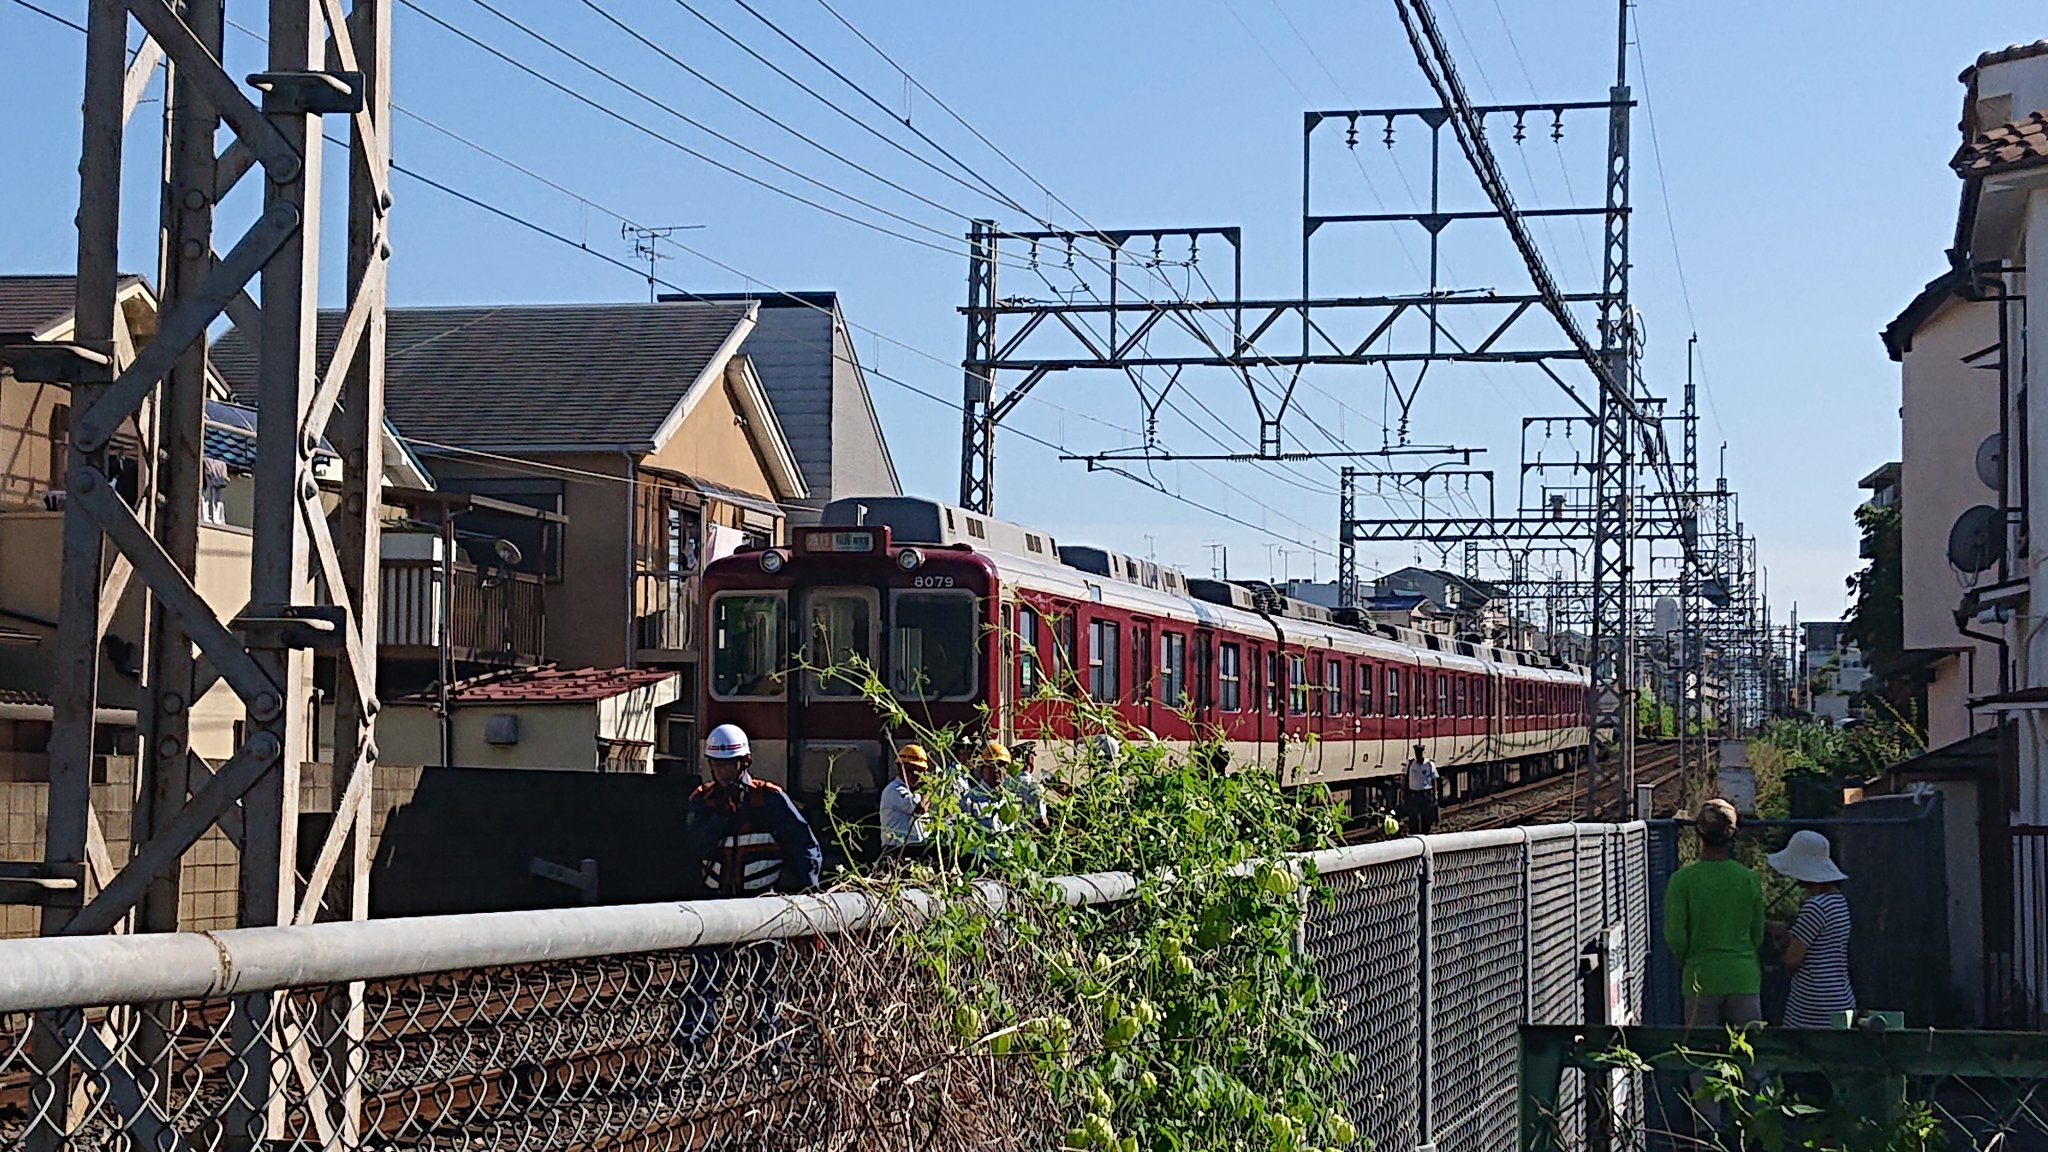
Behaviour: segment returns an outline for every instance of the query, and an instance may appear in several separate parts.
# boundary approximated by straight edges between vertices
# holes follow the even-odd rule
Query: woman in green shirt
[[[1742,1025],[1761,1021],[1759,949],[1764,939],[1764,910],[1760,880],[1752,870],[1730,857],[1738,820],[1734,807],[1722,799],[1707,800],[1694,824],[1700,840],[1699,860],[1678,870],[1668,882],[1665,904],[1665,938],[1682,968],[1681,983],[1688,1027]]]

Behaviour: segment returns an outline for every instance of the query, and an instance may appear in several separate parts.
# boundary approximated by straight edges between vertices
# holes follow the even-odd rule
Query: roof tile
[[[33,336],[62,320],[75,310],[76,276],[69,274],[36,275],[0,275],[0,335],[12,338]],[[140,279],[132,274],[123,276],[120,282],[123,287]]]
[[[1996,127],[1965,144],[1950,163],[1958,174],[1966,178],[1978,178],[1999,173],[2048,163],[2048,111],[2037,111],[2024,118]]]
[[[551,703],[588,703],[616,696],[678,677],[675,670],[625,667],[564,669],[551,664],[542,667],[495,672],[454,683],[449,692],[454,703],[546,704]]]
[[[393,308],[387,315],[386,415],[407,439],[429,450],[441,444],[472,450],[512,452],[573,448],[610,449],[652,444],[656,432],[748,312],[747,303]],[[244,402],[253,402],[256,350],[240,331],[229,331],[212,349],[217,369]],[[339,311],[321,312],[318,355],[323,363],[330,354],[342,320]]]

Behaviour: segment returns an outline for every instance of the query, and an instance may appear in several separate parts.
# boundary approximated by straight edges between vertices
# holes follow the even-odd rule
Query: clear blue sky
[[[1698,331],[1705,372],[1703,472],[1713,476],[1719,442],[1768,566],[1775,615],[1796,599],[1807,619],[1837,614],[1855,557],[1855,480],[1897,453],[1897,377],[1875,333],[1940,266],[1955,220],[1958,71],[1983,50],[2048,34],[2048,15],[2022,0],[1846,4],[1731,2],[1642,5],[1637,12],[1634,279],[1653,387],[1676,398],[1688,332]],[[864,363],[947,401],[945,406],[877,377],[874,396],[907,488],[951,500],[957,489],[962,213],[1031,223],[878,141],[723,40],[675,0],[600,0],[603,9],[760,109],[935,205],[866,177],[715,91],[576,0],[492,0],[504,11],[674,110],[657,108],[541,45],[469,0],[418,0],[428,10],[677,142],[936,247],[879,234],[737,178],[537,82],[403,7],[397,25],[395,97],[406,107],[587,198],[587,206],[405,117],[397,121],[397,159],[617,258],[630,256],[612,211],[644,224],[704,224],[677,237],[729,268],[672,250],[661,275],[698,290],[831,288],[840,292]],[[839,12],[1090,224],[1106,227],[1242,224],[1248,291],[1282,296],[1299,289],[1300,111],[1430,101],[1388,1],[1299,0],[952,4],[839,0]],[[1187,502],[1057,460],[1054,451],[1012,435],[1001,441],[998,513],[1057,533],[1207,570],[1211,541],[1229,543],[1233,576],[1331,574],[1336,482],[1327,467],[1160,464],[1153,475]],[[12,175],[0,188],[0,271],[59,271],[71,262],[82,37],[8,0],[0,0],[0,89]],[[634,274],[401,179],[391,288],[399,304],[639,299],[646,287]],[[1436,7],[1475,100],[1600,99],[1613,75],[1613,7],[1592,1],[1438,0]],[[1047,212],[1047,195],[961,128],[813,0],[751,0],[763,14],[1034,212]],[[1497,368],[1432,374],[1414,411],[1413,441],[1485,445],[1510,505],[1520,416],[1563,411],[1563,395],[1538,376]],[[1014,417],[1018,428],[1078,451],[1127,446],[1145,417],[1127,380],[1055,376]],[[1524,205],[1586,203],[1598,195],[1602,126],[1579,119],[1557,146],[1539,124],[1518,150],[1496,121],[1494,143]],[[1360,212],[1401,205],[1426,182],[1424,138],[1407,128],[1390,153],[1364,124],[1355,164],[1341,150],[1319,153],[1318,203]],[[1380,230],[1317,248],[1317,292],[1417,290],[1422,239]],[[689,0],[701,13],[795,75],[944,168],[947,163],[731,0]],[[1158,430],[1166,447],[1201,452],[1257,428],[1241,384],[1191,375]],[[1303,416],[1359,448],[1385,436],[1385,378],[1333,371],[1304,378]],[[1446,232],[1447,285],[1521,291],[1511,257],[1482,225]],[[133,147],[123,264],[144,271],[152,264],[154,147]],[[1567,289],[1593,289],[1598,233],[1556,223],[1536,236]],[[678,111],[830,187],[804,185],[675,118]],[[1050,296],[1059,269],[1002,269],[1003,294]],[[258,70],[251,39],[230,34],[230,69]],[[84,0],[34,0],[82,22]],[[1371,554],[1384,567],[1415,559],[1412,548]],[[1446,199],[1470,207],[1476,193],[1454,179]],[[234,17],[260,23],[261,5],[230,3]],[[1322,433],[1296,421],[1289,436],[1317,445]],[[838,192],[909,219],[892,222]]]

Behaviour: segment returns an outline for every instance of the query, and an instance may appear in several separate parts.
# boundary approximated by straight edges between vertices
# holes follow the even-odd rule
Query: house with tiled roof
[[[573,668],[661,668],[682,674],[680,697],[663,712],[661,751],[687,755],[695,740],[691,713],[700,643],[698,572],[710,558],[783,541],[790,510],[811,497],[808,479],[747,347],[763,312],[756,300],[733,301],[391,308],[386,319],[386,414],[429,467],[442,497],[472,499],[470,508],[422,507],[410,516],[419,532],[385,535],[385,614],[396,628],[405,604],[420,604],[419,628],[431,635],[440,611],[463,611],[494,588],[537,586],[537,595],[502,623],[506,629],[539,628],[544,658]],[[383,648],[382,675],[401,693],[449,679],[433,645],[408,640]],[[253,349],[232,330],[213,346],[222,375],[245,398],[253,378]],[[457,678],[528,645],[489,651],[469,645]],[[330,311],[319,317],[318,348],[332,347],[342,316]],[[394,594],[393,572],[410,563],[425,582]],[[435,589],[444,584],[453,608],[444,609]]]
[[[379,755],[390,764],[450,764],[467,767],[641,773],[653,772],[659,717],[680,698],[681,673],[668,668],[566,668],[552,664],[534,668],[501,670],[454,682],[444,699],[438,690],[389,700],[379,719]]]
[[[1928,753],[1905,766],[1902,776],[1942,791],[1952,833],[1947,865],[1955,994],[1984,1022],[2002,1023],[2048,1008],[2048,961],[2023,945],[2048,929],[2048,899],[2024,900],[2028,885],[2013,886],[2011,828],[2048,826],[2048,728],[2033,697],[2048,686],[2048,652],[2037,624],[2048,607],[2048,573],[2037,562],[2048,528],[2035,531],[2039,492],[2048,491],[2048,358],[2041,355],[2039,288],[2029,291],[2027,269],[2048,268],[2048,39],[1985,53],[1959,75],[1965,91],[1957,148],[1945,160],[1960,184],[1958,209],[1942,272],[1921,288],[1880,334],[1886,350],[1901,367],[1901,455],[1892,475],[1872,474],[1873,502],[1899,510],[1904,657],[1867,670],[1896,691],[1923,689]]]

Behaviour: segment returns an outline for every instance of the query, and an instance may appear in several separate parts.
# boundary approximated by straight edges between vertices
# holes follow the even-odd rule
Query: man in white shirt
[[[1437,767],[1427,755],[1425,746],[1419,743],[1414,746],[1414,756],[1406,765],[1407,796],[1411,827],[1416,834],[1428,834],[1433,827],[1437,814],[1437,790],[1440,777]]]
[[[881,844],[886,853],[909,854],[921,849],[928,841],[927,818],[930,808],[929,802],[917,791],[922,774],[929,766],[929,756],[919,744],[906,744],[897,753],[897,773],[883,789],[880,799]]]

